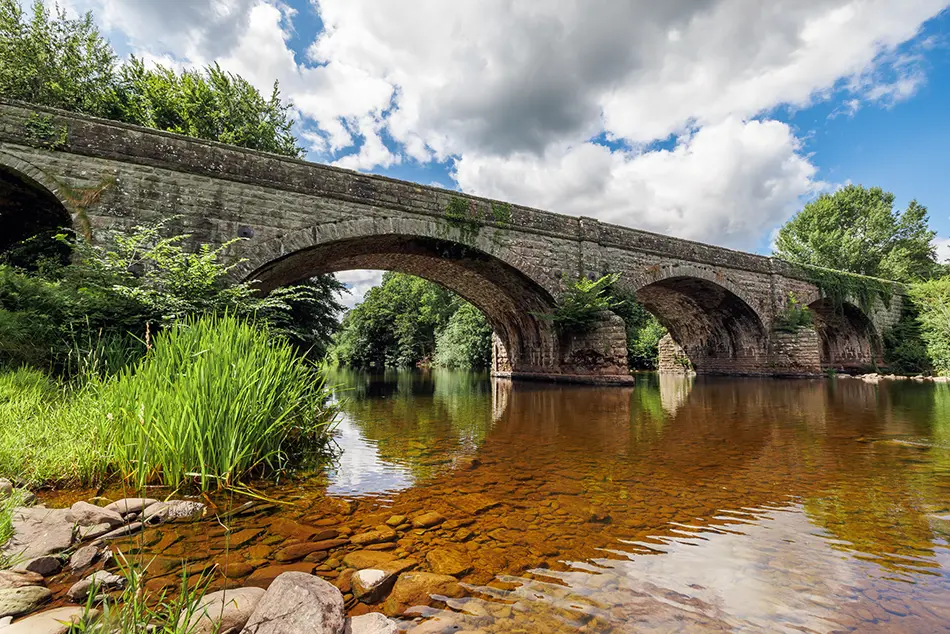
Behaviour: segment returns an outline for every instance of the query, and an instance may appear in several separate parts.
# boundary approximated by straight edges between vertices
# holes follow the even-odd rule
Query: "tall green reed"
[[[331,404],[321,373],[281,337],[231,315],[184,320],[157,335],[150,351],[139,363],[119,372],[101,391],[106,414],[100,421],[111,434],[115,466],[134,487],[157,482],[174,488],[195,481],[203,490],[232,484],[249,475],[272,473],[284,469],[295,454],[324,448],[336,416],[336,406]]]

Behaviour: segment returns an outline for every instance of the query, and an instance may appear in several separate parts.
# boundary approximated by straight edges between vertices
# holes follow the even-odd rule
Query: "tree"
[[[452,316],[443,330],[437,335],[435,353],[435,363],[443,367],[464,369],[468,368],[477,369],[487,368],[491,362],[491,344],[492,328],[485,316],[471,304],[464,302]]]
[[[100,116],[105,116],[111,102],[116,79],[116,55],[97,29],[90,13],[74,20],[68,19],[64,11],[58,7],[52,15],[41,0],[35,0],[28,18],[18,0],[0,0],[0,93],[5,97],[51,107]]]
[[[438,355],[438,343],[457,312],[469,305],[453,293],[436,284],[414,276],[388,271],[379,286],[370,289],[363,301],[346,315],[335,338],[331,356],[340,364],[358,367],[383,366],[409,367],[430,362]],[[463,354],[452,354],[452,360],[459,368],[463,359],[480,360],[490,355],[490,328],[487,336],[477,337],[467,343],[474,346],[480,341],[486,348],[479,350],[469,349]],[[463,323],[476,324],[477,320],[472,313],[479,314],[475,307],[468,307],[467,314],[459,317],[454,329],[463,328]],[[449,338],[443,343],[444,355],[448,355]]]
[[[276,81],[267,99],[245,79],[222,70],[216,63],[201,70],[187,69],[179,73],[163,66],[148,68],[137,57],[119,65],[115,53],[96,27],[91,12],[78,19],[69,19],[61,8],[51,14],[41,0],[35,0],[29,16],[16,0],[0,0],[0,96],[23,101],[101,117],[292,157],[301,157],[303,152],[292,132],[292,104],[282,101]]]
[[[849,185],[831,194],[824,194],[808,204],[779,230],[774,254],[788,261],[907,282],[929,279],[940,271],[932,241],[936,233],[929,229],[927,209],[913,200],[902,214],[894,211],[894,195],[876,187],[870,189],[856,185]]]
[[[950,276],[937,280],[932,280],[912,285],[910,289],[910,295],[918,311],[918,319],[920,326],[920,335],[926,344],[927,354],[936,372],[943,375],[950,375]]]

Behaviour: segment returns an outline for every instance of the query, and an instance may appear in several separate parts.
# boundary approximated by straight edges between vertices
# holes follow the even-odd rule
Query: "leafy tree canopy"
[[[370,289],[363,301],[346,315],[337,334],[331,354],[339,364],[357,367],[410,366],[441,360],[458,368],[466,361],[485,363],[490,359],[490,328],[485,336],[483,316],[480,321],[473,315],[479,312],[471,306],[452,323],[452,319],[467,303],[453,293],[436,284],[414,276],[393,272],[386,272],[380,285]],[[461,331],[468,325],[478,326],[480,335],[471,337],[462,335]],[[447,334],[449,325],[453,334]],[[443,348],[440,354],[439,342]]]
[[[0,96],[183,134],[298,158],[303,152],[292,133],[291,104],[282,102],[276,81],[269,97],[265,97],[244,78],[224,71],[216,64],[201,70],[176,71],[160,66],[148,68],[135,57],[121,64],[112,48],[99,31],[89,12],[79,19],[69,19],[59,7],[52,14],[41,0],[35,0],[30,11],[25,11],[17,0],[0,0]]]
[[[906,282],[929,279],[941,271],[932,241],[936,233],[929,229],[927,209],[913,200],[902,213],[894,210],[894,195],[877,187],[871,188],[855,185],[849,185],[831,194],[824,194],[807,205],[780,229],[776,242],[775,255],[789,261]]]

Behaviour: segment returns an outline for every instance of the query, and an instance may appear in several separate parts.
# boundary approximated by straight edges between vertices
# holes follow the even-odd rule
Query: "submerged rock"
[[[399,576],[389,596],[383,605],[383,609],[386,614],[392,616],[400,614],[411,606],[428,605],[433,601],[432,595],[456,598],[464,595],[464,590],[455,578],[451,576],[424,572],[405,572]]]
[[[291,573],[300,573],[310,575],[317,564],[309,562],[307,563],[302,563],[268,566],[257,569],[251,574],[245,582],[249,586],[254,586],[263,588],[267,588],[279,577],[284,574]]]
[[[381,600],[392,587],[398,573],[390,572],[379,569],[370,568],[357,571],[352,576],[350,580],[353,595],[360,601],[364,603],[375,603]]]
[[[77,525],[84,527],[93,526],[101,524],[107,524],[113,527],[119,526],[123,524],[123,518],[118,512],[96,506],[84,501],[77,501],[69,510],[66,517]]]
[[[397,624],[390,619],[379,613],[371,613],[363,615],[357,616],[347,619],[344,631],[344,634],[395,634],[398,630]]]
[[[446,518],[437,512],[433,511],[429,511],[418,516],[412,519],[412,526],[416,528],[429,528],[435,526],[444,522]]]
[[[83,607],[62,607],[45,611],[25,618],[3,629],[3,634],[66,634],[72,625],[80,623],[84,617],[91,620],[98,616],[99,611],[94,609],[87,612]]]
[[[0,617],[9,616],[16,616],[31,612],[44,603],[51,599],[52,593],[49,589],[41,586],[24,586],[22,587],[0,589]]]
[[[103,570],[100,570],[73,584],[67,592],[67,596],[74,602],[83,602],[91,593],[104,591],[106,592],[123,588],[125,585],[126,581],[123,577]]]
[[[398,558],[395,555],[387,552],[362,550],[347,553],[343,558],[343,563],[348,567],[357,569],[374,568],[381,568],[383,564],[394,561]]]
[[[297,572],[288,572],[277,577],[255,608],[242,632],[249,634],[338,634],[344,630],[345,622],[344,600],[339,590],[329,583],[315,576]]]
[[[150,506],[158,503],[158,500],[149,498],[124,498],[108,504],[104,508],[108,510],[116,512],[124,516],[133,513],[139,513]]]
[[[467,552],[452,548],[437,548],[430,551],[426,554],[426,561],[432,571],[439,574],[458,576],[464,575],[472,570],[472,561]]]
[[[115,529],[98,537],[92,544],[100,544],[103,542],[111,540],[136,533],[143,529],[146,525],[142,522],[134,522]]]
[[[280,562],[287,562],[301,559],[313,553],[327,550],[348,544],[349,539],[332,539],[315,542],[307,542],[289,545],[283,548],[274,553],[273,558]]]
[[[245,587],[210,593],[201,598],[194,607],[185,629],[191,634],[233,634],[240,631],[245,625],[261,599],[266,594],[264,589],[253,587]],[[182,614],[179,623],[180,630],[184,625],[188,614]]]
[[[374,530],[351,536],[350,540],[355,546],[368,545],[381,543],[395,541],[397,537],[397,533],[389,526],[381,525]]]

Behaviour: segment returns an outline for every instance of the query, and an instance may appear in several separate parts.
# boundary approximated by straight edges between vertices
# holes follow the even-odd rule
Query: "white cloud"
[[[944,238],[936,237],[933,241],[937,254],[937,261],[941,263],[950,263],[950,238]]]
[[[134,49],[160,57],[173,51],[191,64],[215,59],[267,91],[275,78],[300,111],[303,140],[320,156],[337,156],[339,165],[365,170],[406,161],[452,160],[460,189],[531,205],[743,248],[752,248],[800,205],[800,200],[822,186],[793,129],[770,114],[778,106],[802,107],[832,97],[843,100],[836,114],[852,114],[867,103],[889,105],[913,95],[925,81],[920,53],[929,43],[901,46],[916,37],[923,22],[945,9],[949,0],[903,0],[898,11],[893,0],[689,0],[610,2],[567,0],[526,3],[503,0],[313,0],[292,9],[277,0],[208,0],[128,3],[117,0],[70,0],[73,4],[94,8],[110,29],[123,32]],[[318,11],[325,31],[300,55],[287,46],[294,26],[309,11]],[[672,150],[658,150],[652,145],[673,135]],[[613,151],[590,140],[600,135],[615,142]]]
[[[384,271],[372,270],[353,270],[336,273],[336,278],[341,282],[345,284],[350,291],[350,294],[344,294],[341,298],[341,302],[349,309],[362,302],[369,289],[380,284]]]

